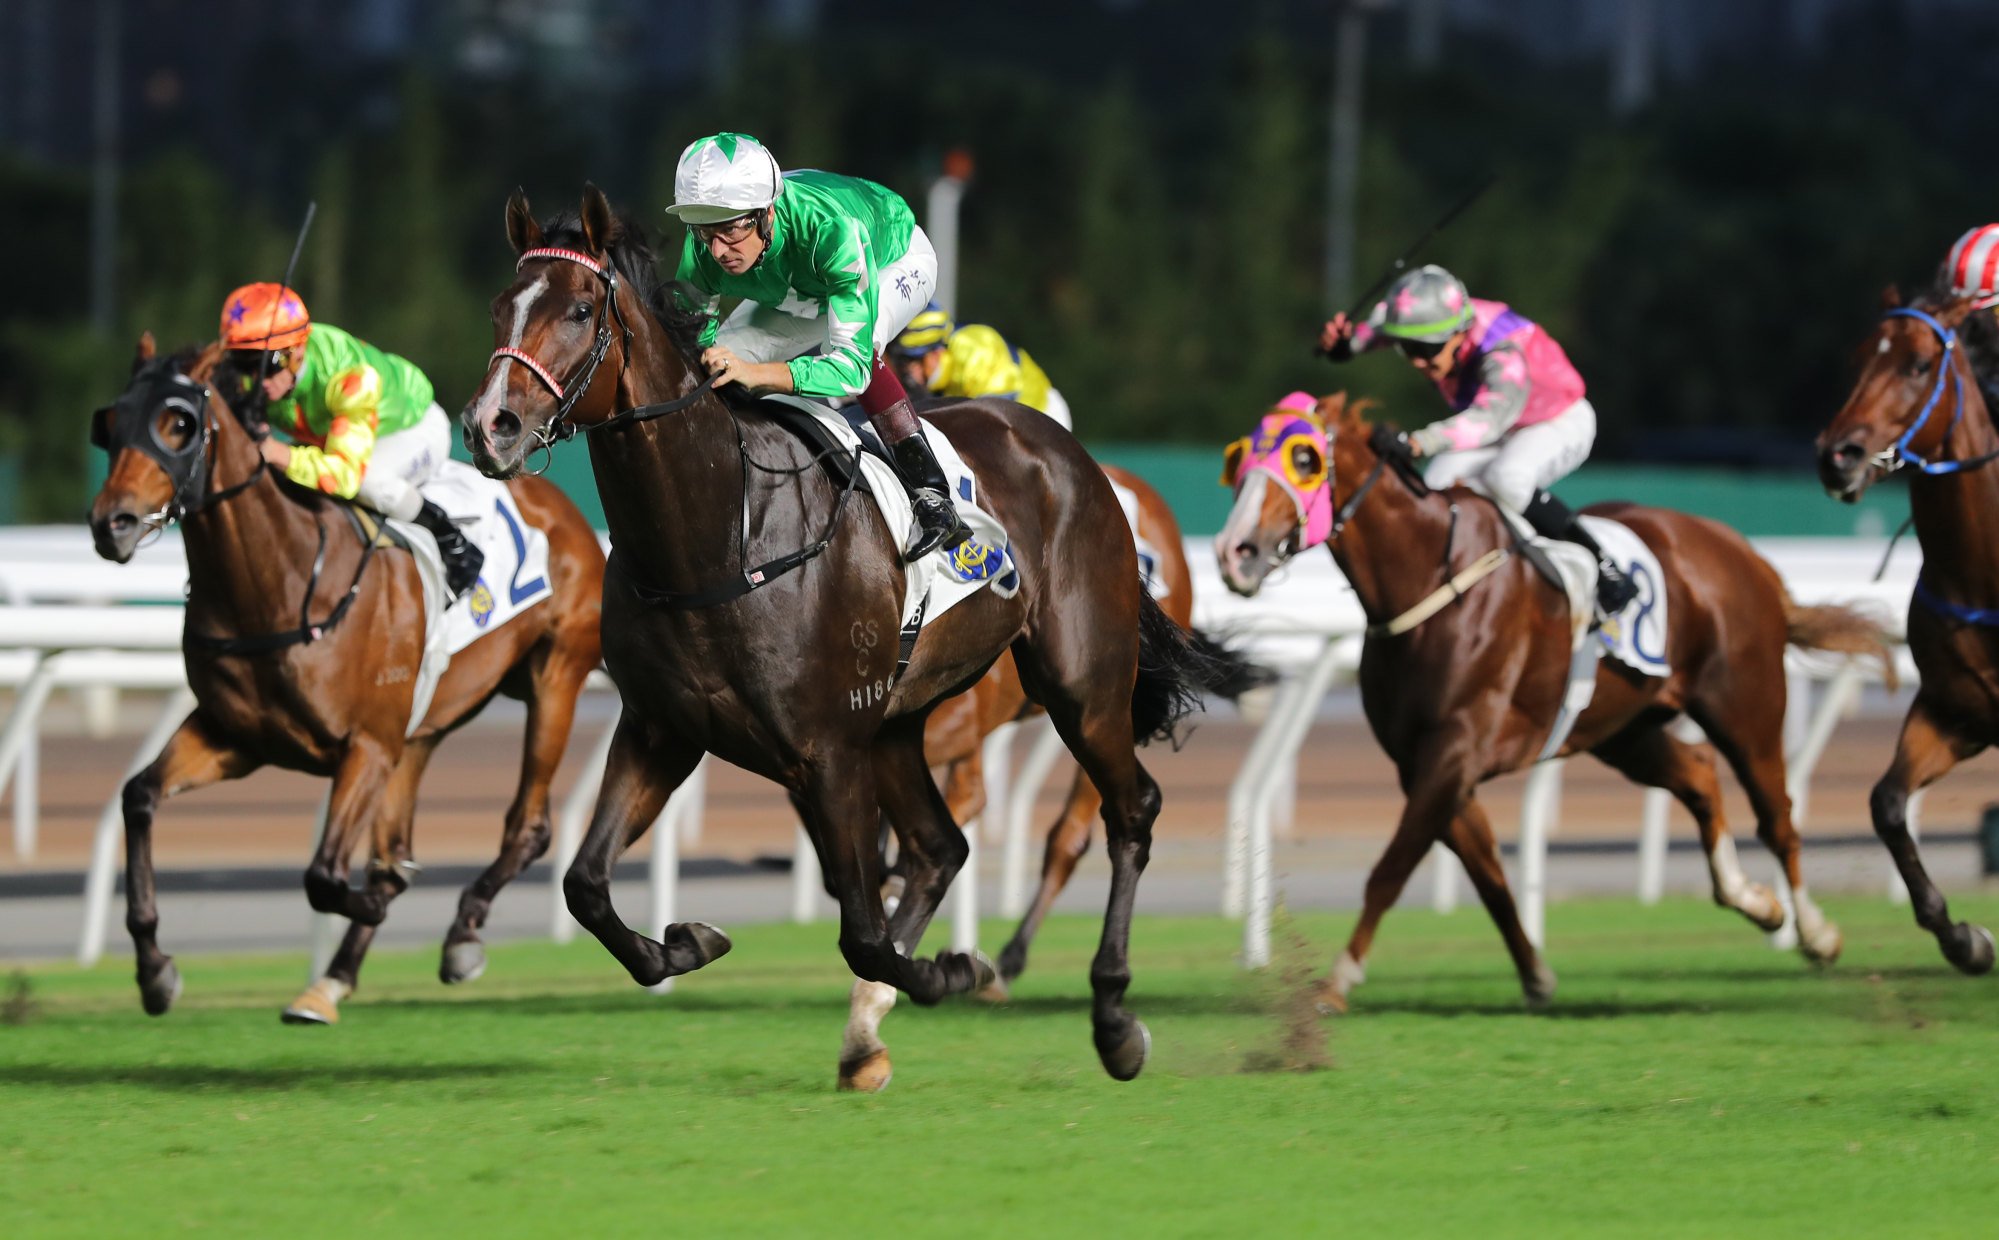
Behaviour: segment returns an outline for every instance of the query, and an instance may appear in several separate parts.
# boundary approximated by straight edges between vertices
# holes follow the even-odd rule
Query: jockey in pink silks
[[[1635,597],[1636,588],[1563,503],[1546,489],[1582,464],[1594,443],[1597,421],[1582,379],[1558,344],[1537,325],[1502,303],[1471,298],[1455,275],[1428,264],[1400,276],[1364,321],[1356,325],[1341,313],[1323,327],[1320,344],[1332,361],[1344,362],[1358,352],[1393,346],[1435,385],[1454,413],[1406,435],[1384,430],[1376,435],[1376,451],[1431,458],[1424,477],[1433,488],[1466,482],[1525,519],[1541,535],[1582,545],[1599,560],[1598,602],[1605,615],[1614,615]]]

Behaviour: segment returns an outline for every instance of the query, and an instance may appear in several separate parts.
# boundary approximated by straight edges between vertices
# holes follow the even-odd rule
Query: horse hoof
[[[1107,1073],[1116,1081],[1130,1081],[1138,1076],[1149,1056],[1150,1046],[1149,1031],[1143,1022],[1133,1019],[1130,1028],[1118,1045],[1107,1051],[1099,1045],[1100,1058]]]
[[[331,1025],[339,1022],[338,1003],[345,996],[346,987],[327,978],[321,978],[315,982],[281,1013],[282,1023],[294,1025]]]
[[[1003,949],[998,959],[998,966],[1002,979],[1009,982],[1018,978],[1024,971],[1028,952],[1025,944],[1016,939],[1009,942]]]
[[[1788,918],[1785,908],[1773,889],[1763,884],[1751,884],[1744,901],[1743,914],[1766,933],[1775,933],[1783,927]]]
[[[1523,984],[1523,997],[1527,1010],[1531,1012],[1545,1011],[1550,1005],[1558,985],[1558,978],[1554,971],[1543,962],[1537,962],[1533,979]]]
[[[892,1078],[892,1065],[886,1048],[873,1051],[851,1064],[845,1062],[841,1064],[838,1085],[839,1091],[877,1093],[885,1090]]]
[[[183,982],[176,966],[170,958],[150,980],[141,983],[142,1004],[148,1015],[157,1016],[165,1014],[182,993]]]
[[[992,1004],[1004,1004],[1009,1002],[1011,997],[1008,981],[1002,974],[983,987],[973,992],[973,998]]]
[[[901,875],[891,875],[883,882],[881,892],[885,916],[892,918],[899,907],[906,885],[906,879]]]
[[[482,943],[476,940],[468,940],[445,947],[439,973],[440,980],[446,984],[460,984],[473,981],[482,976],[487,966],[487,959]]]
[[[1807,961],[1821,967],[1828,967],[1836,963],[1843,949],[1843,934],[1834,923],[1826,922],[1811,936],[1800,935],[1800,948]]]
[[[999,984],[1004,992],[999,972],[993,961],[982,952],[975,949],[968,956],[974,971],[973,982],[969,990],[975,993],[984,991]]]
[[[691,922],[682,924],[679,928],[686,933],[701,958],[695,968],[702,967],[727,954],[733,947],[732,941],[723,931],[705,923]]]
[[[1971,976],[1978,976],[1988,973],[1993,969],[1995,960],[1995,946],[1993,934],[1983,927],[1966,923],[1962,928],[1964,932],[1963,937],[1968,943],[1961,960],[1953,957],[1952,963],[1964,973]]]
[[[1317,984],[1313,1004],[1321,1015],[1343,1015],[1347,1013],[1349,1005],[1347,996],[1332,978],[1322,980]]]

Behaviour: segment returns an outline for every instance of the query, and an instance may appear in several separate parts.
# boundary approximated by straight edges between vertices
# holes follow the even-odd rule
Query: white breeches
[[[820,305],[790,300],[785,304],[803,309],[803,314],[746,300],[738,305],[719,327],[717,341],[747,362],[786,361],[825,349],[828,343],[827,324]],[[872,343],[873,356],[878,357],[929,302],[937,285],[937,255],[921,227],[913,227],[907,253],[877,272],[877,310]]]
[[[449,418],[434,401],[421,419],[412,426],[379,438],[367,463],[355,500],[391,518],[407,521],[415,519],[422,505],[421,486],[432,478],[449,455],[451,436]]]
[[[1047,398],[1047,407],[1042,412],[1059,423],[1066,429],[1074,430],[1069,406],[1059,390],[1050,387]]]
[[[1499,443],[1482,448],[1448,452],[1434,457],[1425,470],[1425,482],[1435,489],[1462,482],[1472,484],[1517,514],[1524,511],[1536,491],[1546,489],[1581,465],[1591,452],[1596,432],[1596,415],[1589,401],[1581,399],[1553,419],[1511,431]]]

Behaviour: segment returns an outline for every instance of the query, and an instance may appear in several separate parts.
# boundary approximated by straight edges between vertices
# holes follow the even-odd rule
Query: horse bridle
[[[573,438],[578,428],[570,419],[577,400],[591,386],[613,340],[612,319],[622,334],[624,355],[628,359],[635,334],[623,312],[618,296],[620,282],[615,266],[580,251],[563,247],[534,247],[520,253],[515,270],[534,260],[561,260],[580,265],[604,282],[608,315],[600,307],[597,316],[599,325],[590,351],[568,384],[561,382],[534,355],[514,346],[498,346],[489,357],[489,366],[500,361],[520,362],[547,387],[558,403],[556,411],[544,425],[531,432],[533,442],[526,455],[542,452],[552,459],[554,444]],[[684,410],[715,386],[712,376],[685,395],[674,400],[624,409],[603,422],[582,428],[594,433]],[[541,468],[527,471],[540,475],[548,466],[546,459]]]
[[[611,313],[598,312],[599,329],[591,351],[573,379],[565,386],[534,356],[510,345],[495,349],[488,366],[505,359],[522,363],[547,386],[558,402],[557,412],[537,431],[528,455],[544,450],[552,459],[553,444],[573,437],[577,428],[568,418],[580,394],[588,389],[608,350],[611,338],[610,320],[615,317],[624,337],[624,356],[629,360],[633,333],[618,302],[619,277],[613,265],[567,247],[536,247],[521,252],[515,270],[531,260],[556,260],[576,263],[602,279]],[[830,545],[846,507],[860,481],[858,449],[821,537],[801,548],[752,567],[749,563],[749,456],[740,423],[735,424],[742,474],[743,519],[740,528],[738,555],[742,567],[736,575],[706,589],[684,592],[667,590],[641,583],[628,568],[623,575],[636,596],[649,604],[683,610],[711,607],[754,591],[818,557]],[[710,375],[685,394],[670,400],[625,408],[602,422],[582,427],[587,432],[602,432],[686,410],[714,389],[717,376]]]
[[[171,363],[164,363],[139,374],[113,404],[93,415],[92,444],[110,452],[128,446],[155,462],[167,476],[173,488],[168,499],[158,510],[139,518],[155,535],[191,514],[220,503],[248,489],[262,475],[264,462],[243,481],[212,493],[207,489],[213,467],[215,424],[211,407],[212,389],[175,369]],[[160,438],[156,415],[163,409],[174,409],[192,418],[199,432],[178,449]]]
[[[1927,476],[1939,476],[1978,468],[1999,458],[1999,449],[1964,460],[1926,460],[1908,447],[1925,426],[1941,399],[1947,381],[1951,387],[1954,413],[1941,441],[1946,443],[1963,418],[1965,407],[1962,376],[1954,362],[1958,341],[1956,332],[1925,311],[1911,307],[1898,307],[1883,312],[1882,320],[1900,317],[1913,319],[1927,326],[1938,338],[1942,347],[1936,379],[1916,419],[1895,442],[1869,458],[1870,465],[1889,475],[1906,465],[1913,465]]]

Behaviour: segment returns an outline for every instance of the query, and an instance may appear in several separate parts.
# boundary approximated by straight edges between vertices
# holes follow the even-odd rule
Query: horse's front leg
[[[851,970],[864,981],[887,983],[924,1005],[987,985],[996,976],[990,965],[964,953],[945,951],[930,960],[912,960],[903,953],[913,945],[894,941],[880,895],[882,863],[875,837],[880,814],[875,773],[866,750],[830,752],[808,773],[797,798],[823,863],[826,882],[841,907],[840,948]],[[922,880],[913,879],[896,916],[897,930],[905,933],[927,921],[942,890],[935,883],[934,865]],[[913,844],[909,832],[919,824],[933,826],[925,817],[900,822],[906,847]],[[928,843],[948,858],[942,837],[914,844],[920,849]],[[924,770],[928,798],[938,797]],[[956,858],[962,862],[964,841],[958,837]],[[940,817],[946,813],[938,800],[933,811]],[[912,746],[917,764],[922,754]]]
[[[302,880],[311,907],[317,912],[341,915],[358,924],[376,926],[384,919],[389,899],[407,883],[401,874],[383,875],[384,881],[368,890],[356,890],[348,884],[349,858],[356,838],[364,828],[373,829],[384,807],[387,788],[400,755],[400,748],[363,732],[350,738],[335,767],[324,834]]]
[[[1333,1011],[1345,1011],[1351,989],[1365,979],[1365,962],[1382,917],[1395,904],[1412,872],[1436,841],[1445,836],[1473,790],[1471,730],[1455,729],[1427,737],[1397,764],[1407,800],[1392,839],[1366,881],[1362,913],[1343,952],[1319,987],[1320,1006]]]
[[[385,906],[407,888],[417,786],[440,737],[431,736],[408,740],[389,779],[375,819],[367,891]],[[358,988],[358,975],[379,924],[353,920],[324,973],[283,1010],[280,1017],[288,1024],[337,1024],[339,1004]]]
[[[1907,803],[1911,794],[1931,783],[1984,746],[1943,726],[1920,692],[1906,717],[1890,769],[1872,790],[1871,807],[1874,829],[1890,853],[1908,890],[1916,922],[1936,937],[1945,957],[1961,971],[1975,976],[1989,971],[1994,965],[1994,939],[1984,927],[1952,921],[1945,897],[1928,876],[1916,842],[1908,830]]]
[[[184,720],[152,763],[125,783],[122,796],[126,843],[127,929],[133,939],[137,961],[137,978],[145,1011],[154,1016],[165,1014],[179,994],[182,982],[171,957],[160,951],[156,937],[158,922],[151,843],[153,822],[160,803],[168,797],[226,779],[240,778],[260,764],[216,735],[197,711]]]
[[[630,929],[618,916],[610,899],[610,882],[615,861],[652,826],[673,791],[685,780],[702,757],[702,749],[670,738],[649,740],[646,728],[626,712],[616,727],[591,824],[562,883],[570,914],[594,934],[639,984],[647,986],[700,968],[730,951],[731,942],[720,930],[702,923],[676,923],[668,927],[662,944]]]

